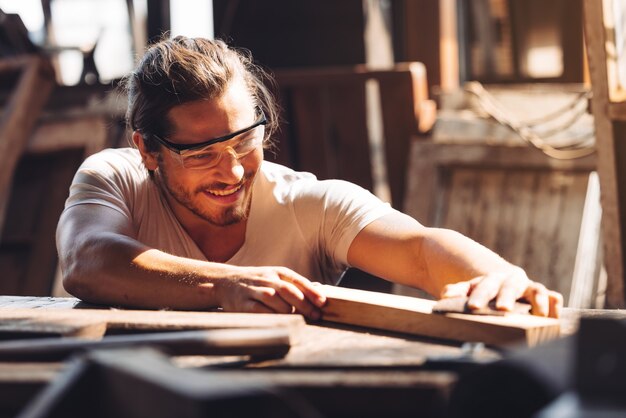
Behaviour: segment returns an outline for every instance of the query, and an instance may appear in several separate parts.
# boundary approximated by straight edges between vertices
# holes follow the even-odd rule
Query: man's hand
[[[285,267],[242,267],[237,269],[237,277],[225,279],[219,286],[220,299],[222,308],[226,311],[261,313],[300,313],[310,319],[316,320],[320,318],[321,314],[320,308],[326,303],[325,297],[312,282],[295,272]]]
[[[540,283],[531,281],[522,269],[512,266],[509,270],[500,273],[493,273],[475,278],[471,280],[456,283],[445,286],[441,294],[441,298],[446,298],[462,296],[469,296],[468,305],[471,309],[484,308],[491,300],[496,299],[496,308],[505,311],[511,311],[516,300],[522,298],[528,301],[532,306],[531,314],[539,316],[547,316],[555,318],[559,318],[563,303],[563,298],[560,293],[549,290]]]

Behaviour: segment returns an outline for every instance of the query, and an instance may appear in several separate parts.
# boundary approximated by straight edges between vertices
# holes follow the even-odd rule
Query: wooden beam
[[[483,342],[489,345],[498,346],[522,344],[533,346],[558,337],[560,330],[559,320],[528,315],[513,314],[502,316],[455,314],[433,314],[432,309],[435,301],[417,298],[329,286],[323,285],[323,291],[327,298],[327,304],[323,309],[323,319],[328,321],[361,326],[422,336],[466,342]]]
[[[24,56],[15,58],[8,58],[0,62],[0,77],[6,77],[8,73],[20,72],[19,78],[16,86],[3,110],[0,124],[0,236],[6,213],[7,203],[10,193],[14,171],[26,145],[39,114],[49,95],[54,85],[54,74],[48,61],[42,57],[34,56]]]
[[[626,102],[619,102],[615,103],[609,103],[608,108],[608,114],[609,118],[613,120],[626,121]]]
[[[396,61],[416,61],[424,64],[428,72],[428,88],[432,95],[432,86],[438,86],[441,81],[441,73],[440,44],[432,41],[440,38],[440,6],[438,1],[428,0],[405,0],[392,2],[394,21],[394,29],[396,36],[394,36]]]
[[[624,283],[624,256],[623,252],[624,218],[624,210],[621,206],[619,196],[626,193],[624,181],[620,181],[618,173],[618,162],[620,157],[617,152],[618,146],[616,134],[611,118],[609,102],[609,87],[606,44],[607,30],[604,20],[603,0],[584,0],[584,29],[593,94],[592,101],[592,110],[594,119],[597,154],[597,169],[600,182],[602,214],[602,224],[604,248],[604,258],[607,274],[606,306],[616,308],[625,306]]]
[[[85,157],[104,149],[110,145],[110,130],[108,126],[110,122],[107,117],[94,115],[88,116],[66,118],[57,120],[50,120],[39,124],[35,129],[32,136],[28,142],[26,150],[30,153],[48,153],[70,148],[85,148]]]
[[[256,329],[229,329],[164,332],[130,335],[120,335],[108,336],[96,341],[79,338],[42,338],[24,341],[20,340],[0,342],[0,361],[62,361],[75,354],[97,349],[132,348],[149,346],[157,348],[169,355],[242,355],[283,357],[290,349],[290,338],[287,330],[278,328]]]
[[[0,331],[13,332],[29,332],[38,333],[47,328],[59,333],[65,327],[71,335],[80,335],[81,337],[97,339],[102,337],[105,330],[110,331],[120,330],[131,331],[169,331],[236,328],[286,328],[294,331],[305,323],[301,315],[225,313],[219,312],[150,311],[144,310],[101,309],[71,309],[66,308],[46,309],[12,309],[10,304],[0,306]],[[104,327],[96,326],[105,323]],[[77,331],[82,328],[82,332]]]

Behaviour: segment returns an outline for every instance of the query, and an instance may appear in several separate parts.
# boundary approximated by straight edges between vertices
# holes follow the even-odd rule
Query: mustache
[[[234,184],[230,184],[218,182],[202,184],[198,186],[195,190],[196,193],[200,193],[206,190],[217,190],[219,191],[242,186],[250,180],[254,176],[255,172],[246,172],[240,182]]]

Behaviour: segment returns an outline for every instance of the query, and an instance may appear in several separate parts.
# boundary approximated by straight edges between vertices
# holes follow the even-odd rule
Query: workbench
[[[377,331],[365,328],[321,322],[303,322],[292,336],[292,347],[284,358],[258,360],[241,356],[188,356],[172,358],[176,367],[207,371],[213,376],[229,382],[256,382],[297,391],[307,399],[325,416],[413,416],[417,410],[424,416],[441,416],[459,373],[468,363],[454,361],[467,355],[467,345],[388,332]],[[26,363],[0,362],[0,416],[12,416],[29,402],[35,394],[51,381],[66,367],[66,363]],[[16,309],[45,310],[71,309],[76,311],[78,319],[87,310],[104,308],[85,304],[74,298],[28,297],[0,296],[0,310]],[[564,336],[575,333],[579,316],[607,316],[626,317],[626,311],[598,311],[565,309],[561,330]],[[489,361],[502,357],[502,351],[486,348],[475,354],[473,361]],[[256,314],[238,314],[244,316],[252,328],[262,317]],[[117,311],[122,315],[131,311]],[[275,315],[279,318],[293,315]]]

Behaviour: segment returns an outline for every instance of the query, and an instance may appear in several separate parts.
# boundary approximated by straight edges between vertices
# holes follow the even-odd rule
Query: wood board
[[[626,109],[626,101],[625,90],[619,86],[615,69],[620,56],[620,50],[616,49],[614,27],[612,20],[611,1],[583,0],[585,30],[584,30],[592,89],[591,109],[594,117],[598,166],[598,173],[601,189],[602,223],[602,233],[604,257],[607,278],[606,289],[606,308],[622,308],[626,306],[626,295],[624,281],[625,260],[623,244],[626,231],[626,211],[623,204],[626,191],[624,170],[626,154],[623,138],[626,131],[626,117],[623,113]]]
[[[560,332],[560,321],[556,319],[516,314],[500,316],[457,314],[433,314],[432,309],[436,302],[424,299],[322,285],[322,289],[327,298],[327,303],[323,310],[323,320],[429,337],[466,342],[482,342],[489,345],[500,346],[519,344],[533,346],[558,337]]]
[[[12,335],[16,333],[47,334],[63,336],[75,336],[84,338],[99,339],[107,332],[181,331],[186,330],[241,328],[281,328],[289,330],[293,337],[298,328],[306,323],[301,315],[265,314],[254,314],[211,312],[158,311],[107,309],[18,309],[6,308],[0,310],[0,336],[8,334]]]
[[[108,336],[96,341],[79,338],[44,338],[32,340],[20,340],[0,342],[0,361],[64,361],[73,355],[96,349],[112,349],[146,347],[147,346],[157,348],[169,355],[187,356],[192,355],[218,355],[246,355],[268,357],[282,357],[290,350],[290,339],[288,330],[279,328],[243,328],[237,329],[202,330],[152,333],[133,335],[120,335]]]
[[[27,143],[38,116],[54,85],[54,74],[50,63],[47,59],[33,55],[24,55],[0,60],[0,81],[5,82],[10,79],[11,74],[18,74],[18,80],[13,89],[7,102],[3,106],[0,121],[0,154],[2,162],[0,166],[0,232],[5,219],[8,198],[10,193],[14,170]]]

